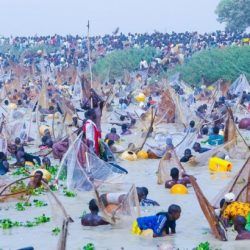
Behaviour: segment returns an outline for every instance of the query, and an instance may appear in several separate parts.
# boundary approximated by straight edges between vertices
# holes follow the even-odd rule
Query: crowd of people
[[[198,34],[197,32],[169,33],[163,33],[157,32],[150,34],[146,33],[142,34],[137,33],[133,34],[130,33],[126,35],[122,33],[118,34],[90,37],[90,49],[93,62],[98,58],[103,56],[108,53],[115,50],[122,50],[128,48],[142,48],[150,46],[157,48],[159,56],[153,63],[161,63],[167,68],[177,63],[181,63],[189,58],[194,52],[215,47],[222,48],[226,46],[239,46],[243,44],[249,44],[249,34],[232,33],[223,31],[217,31],[212,33]],[[77,67],[82,70],[88,65],[88,42],[87,37],[70,35],[66,36],[55,35],[53,36],[15,37],[0,37],[0,68],[3,69],[14,63],[19,63],[26,66],[37,65],[43,59],[45,68],[50,71],[57,70],[61,70],[70,66]],[[147,62],[143,62],[141,66],[147,67]]]
[[[228,141],[229,108],[241,105],[248,113],[250,96],[245,90],[232,94],[228,91],[222,96],[213,96],[213,91],[208,91],[201,88],[190,88],[192,93],[187,93],[179,80],[167,89],[163,86],[148,86],[145,79],[141,79],[138,96],[131,90],[135,82],[121,84],[116,81],[101,85],[102,91],[87,87],[89,82],[82,76],[80,87],[82,92],[87,91],[77,100],[71,85],[66,87],[68,96],[62,91],[62,87],[50,79],[34,81],[32,93],[31,82],[20,83],[20,88],[11,88],[14,81],[4,82],[1,90],[9,90],[2,101],[3,114],[1,118],[2,124],[12,126],[8,121],[20,115],[19,109],[30,110],[36,117],[34,122],[43,124],[45,129],[41,132],[39,127],[40,138],[38,151],[49,150],[45,157],[28,152],[29,132],[16,137],[9,132],[5,134],[1,128],[1,139],[5,139],[7,147],[0,150],[0,175],[6,175],[11,171],[13,166],[25,168],[27,162],[40,167],[34,173],[28,184],[28,189],[35,189],[48,183],[43,170],[49,170],[52,161],[59,160],[62,165],[72,164],[71,170],[78,167],[77,172],[73,170],[71,180],[67,181],[67,185],[83,190],[88,191],[95,187],[95,193],[110,172],[107,168],[103,174],[101,169],[107,162],[111,164],[112,170],[128,172],[117,164],[115,155],[124,152],[136,156],[140,152],[147,155],[146,159],[160,159],[172,166],[168,170],[169,177],[162,181],[167,191],[180,184],[186,191],[192,184],[192,178],[179,166],[190,163],[192,159],[204,156],[208,152],[217,151],[212,155],[222,160],[226,160],[229,153],[225,150],[221,152],[221,147]],[[156,32],[152,34],[105,35],[90,38],[93,60],[115,50],[121,50],[132,47],[141,47],[154,46],[161,52],[155,63],[161,64],[164,60],[167,67],[187,59],[195,52],[213,47],[240,46],[245,43],[249,43],[249,34],[237,34],[219,31],[209,34],[200,35],[195,32],[176,33],[166,34]],[[0,46],[12,48],[4,52],[0,52],[0,67],[4,71],[15,64],[22,64],[29,67],[35,65],[39,71],[41,60],[46,71],[51,72],[65,68],[71,67],[84,69],[88,63],[88,53],[87,38],[69,36],[63,37],[55,35],[44,37],[28,37],[0,38]],[[107,212],[111,205],[116,207],[110,212],[114,216],[119,209],[130,207],[160,206],[158,202],[147,198],[150,190],[145,186],[135,187],[134,202],[126,203],[130,193],[124,192],[109,192],[101,194],[97,199],[92,198],[89,202],[89,213],[82,216],[81,221],[82,226],[104,226],[110,223],[106,218],[99,215],[100,209]],[[141,216],[135,219],[132,225],[132,233],[136,235],[145,235],[149,233],[153,237],[160,237],[176,233],[176,222],[181,217],[182,207],[171,203],[165,212],[160,212],[150,216]],[[238,233],[237,240],[250,239],[249,227],[250,223],[250,207],[249,202],[238,202],[236,197],[228,194],[221,200],[220,213],[215,219],[221,219],[225,227],[233,226]],[[181,131],[177,131],[185,136],[182,142],[185,146],[182,151],[178,152],[179,148],[174,144],[172,136],[166,134],[167,130],[164,126],[164,143],[158,146],[146,143],[149,137],[154,144],[159,141],[156,136],[157,126],[153,126],[156,118],[158,124],[172,122],[184,127]],[[141,137],[145,137],[142,147],[136,148],[135,144],[129,143],[126,148],[121,148],[120,142],[134,135],[136,131],[141,133]],[[164,102],[163,95],[171,92],[168,104],[165,109],[172,107],[173,120],[160,114],[156,111]],[[102,128],[102,119],[105,112],[112,114],[116,118],[108,119],[104,122],[109,125],[109,131],[104,136]],[[66,134],[55,137],[55,130],[61,130],[60,122],[54,123],[56,117],[67,125]],[[91,172],[88,157],[89,151],[94,158],[97,170]],[[145,136],[139,127],[138,122],[144,126],[149,124],[149,116],[151,116],[151,124]],[[138,67],[142,70],[149,68],[147,61],[143,59]],[[188,121],[183,121],[180,112],[189,113]],[[192,141],[186,144],[185,137],[196,135]],[[23,52],[19,57],[11,49]],[[15,161],[11,166],[8,161],[8,156]],[[70,115],[70,122],[66,124],[66,115]],[[210,101],[213,97],[214,101],[209,111]],[[67,154],[69,150],[75,151],[74,155]],[[162,170],[159,164],[157,175]],[[108,101],[110,92],[113,100]],[[181,105],[177,112],[178,101]],[[73,144],[79,140],[79,145]],[[173,163],[177,158],[179,163]],[[201,125],[196,121],[203,121]],[[58,179],[51,186],[53,188]],[[142,115],[137,114],[138,109]],[[43,103],[44,98],[47,102]]]

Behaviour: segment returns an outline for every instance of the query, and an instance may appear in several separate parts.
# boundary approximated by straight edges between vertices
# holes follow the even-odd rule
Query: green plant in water
[[[83,247],[83,250],[95,250],[95,247],[93,243],[89,243]]]
[[[46,223],[50,221],[50,217],[45,216],[45,214],[42,214],[44,215],[35,218],[34,221],[26,221],[24,224],[23,222],[11,221],[10,219],[6,219],[0,220],[0,228],[5,229],[9,229],[15,227],[21,227],[19,226],[26,227],[33,227],[41,224]]]
[[[50,187],[51,191],[55,192],[56,190],[57,192],[58,188],[56,185],[51,185]]]
[[[65,196],[70,197],[75,197],[76,195],[76,193],[72,191],[70,191],[66,189],[64,189],[63,192]]]
[[[51,175],[55,176],[56,175],[58,170],[58,166],[57,165],[55,166],[50,166],[46,168],[51,174]]]
[[[24,211],[25,209],[25,208],[22,202],[18,202],[18,204],[17,202],[15,206],[17,211]]]
[[[45,191],[43,187],[38,187],[40,188],[32,189],[31,191],[31,195],[38,196],[39,195],[44,194]]]
[[[12,194],[13,193],[16,193],[21,192],[26,190],[26,186],[24,182],[22,181],[17,182],[15,185],[12,186],[10,190]]]
[[[195,248],[193,249],[196,250],[210,250],[213,248],[210,247],[210,243],[208,242],[202,242]]]
[[[52,231],[52,235],[57,236],[61,231],[59,227],[55,227]]]
[[[40,207],[47,206],[47,203],[44,202],[40,200],[33,200],[34,206],[36,207]]]
[[[29,174],[26,168],[25,167],[21,167],[17,169],[11,174],[14,176],[21,176],[19,175],[25,176],[29,176]]]
[[[11,220],[7,218],[7,219],[0,220],[0,228],[5,229],[9,229],[13,227],[16,227],[21,226],[21,223],[16,221],[11,221]]]
[[[50,221],[50,217],[45,216],[45,214],[42,214],[44,215],[35,218],[35,221],[37,225],[40,224],[45,223]]]

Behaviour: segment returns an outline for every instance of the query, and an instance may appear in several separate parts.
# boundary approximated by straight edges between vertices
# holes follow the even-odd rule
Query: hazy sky
[[[211,31],[224,28],[216,20],[216,16],[214,12],[219,0],[88,0],[0,0],[0,35],[14,35],[55,34],[81,34],[86,31],[87,20],[90,19],[91,29],[91,34],[98,34],[111,33],[116,27],[120,27],[120,31],[125,33],[130,32],[152,32],[156,30],[164,32],[178,31],[197,31],[202,32]]]

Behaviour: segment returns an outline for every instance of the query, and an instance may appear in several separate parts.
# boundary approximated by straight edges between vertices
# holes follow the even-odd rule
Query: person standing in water
[[[94,121],[96,118],[95,110],[91,109],[87,111],[86,110],[85,115],[86,120],[84,123],[82,127],[82,129],[84,133],[86,139],[87,145],[90,148],[98,155],[99,155],[99,139],[101,138],[100,133]]]

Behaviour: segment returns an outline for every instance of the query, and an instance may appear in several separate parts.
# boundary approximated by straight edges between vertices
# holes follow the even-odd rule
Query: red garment
[[[89,147],[89,141],[92,141],[94,145],[93,146],[96,154],[99,155],[99,139],[101,138],[101,134],[97,128],[96,124],[92,121],[91,120],[87,120],[83,126],[82,129],[85,134],[87,143]]]

